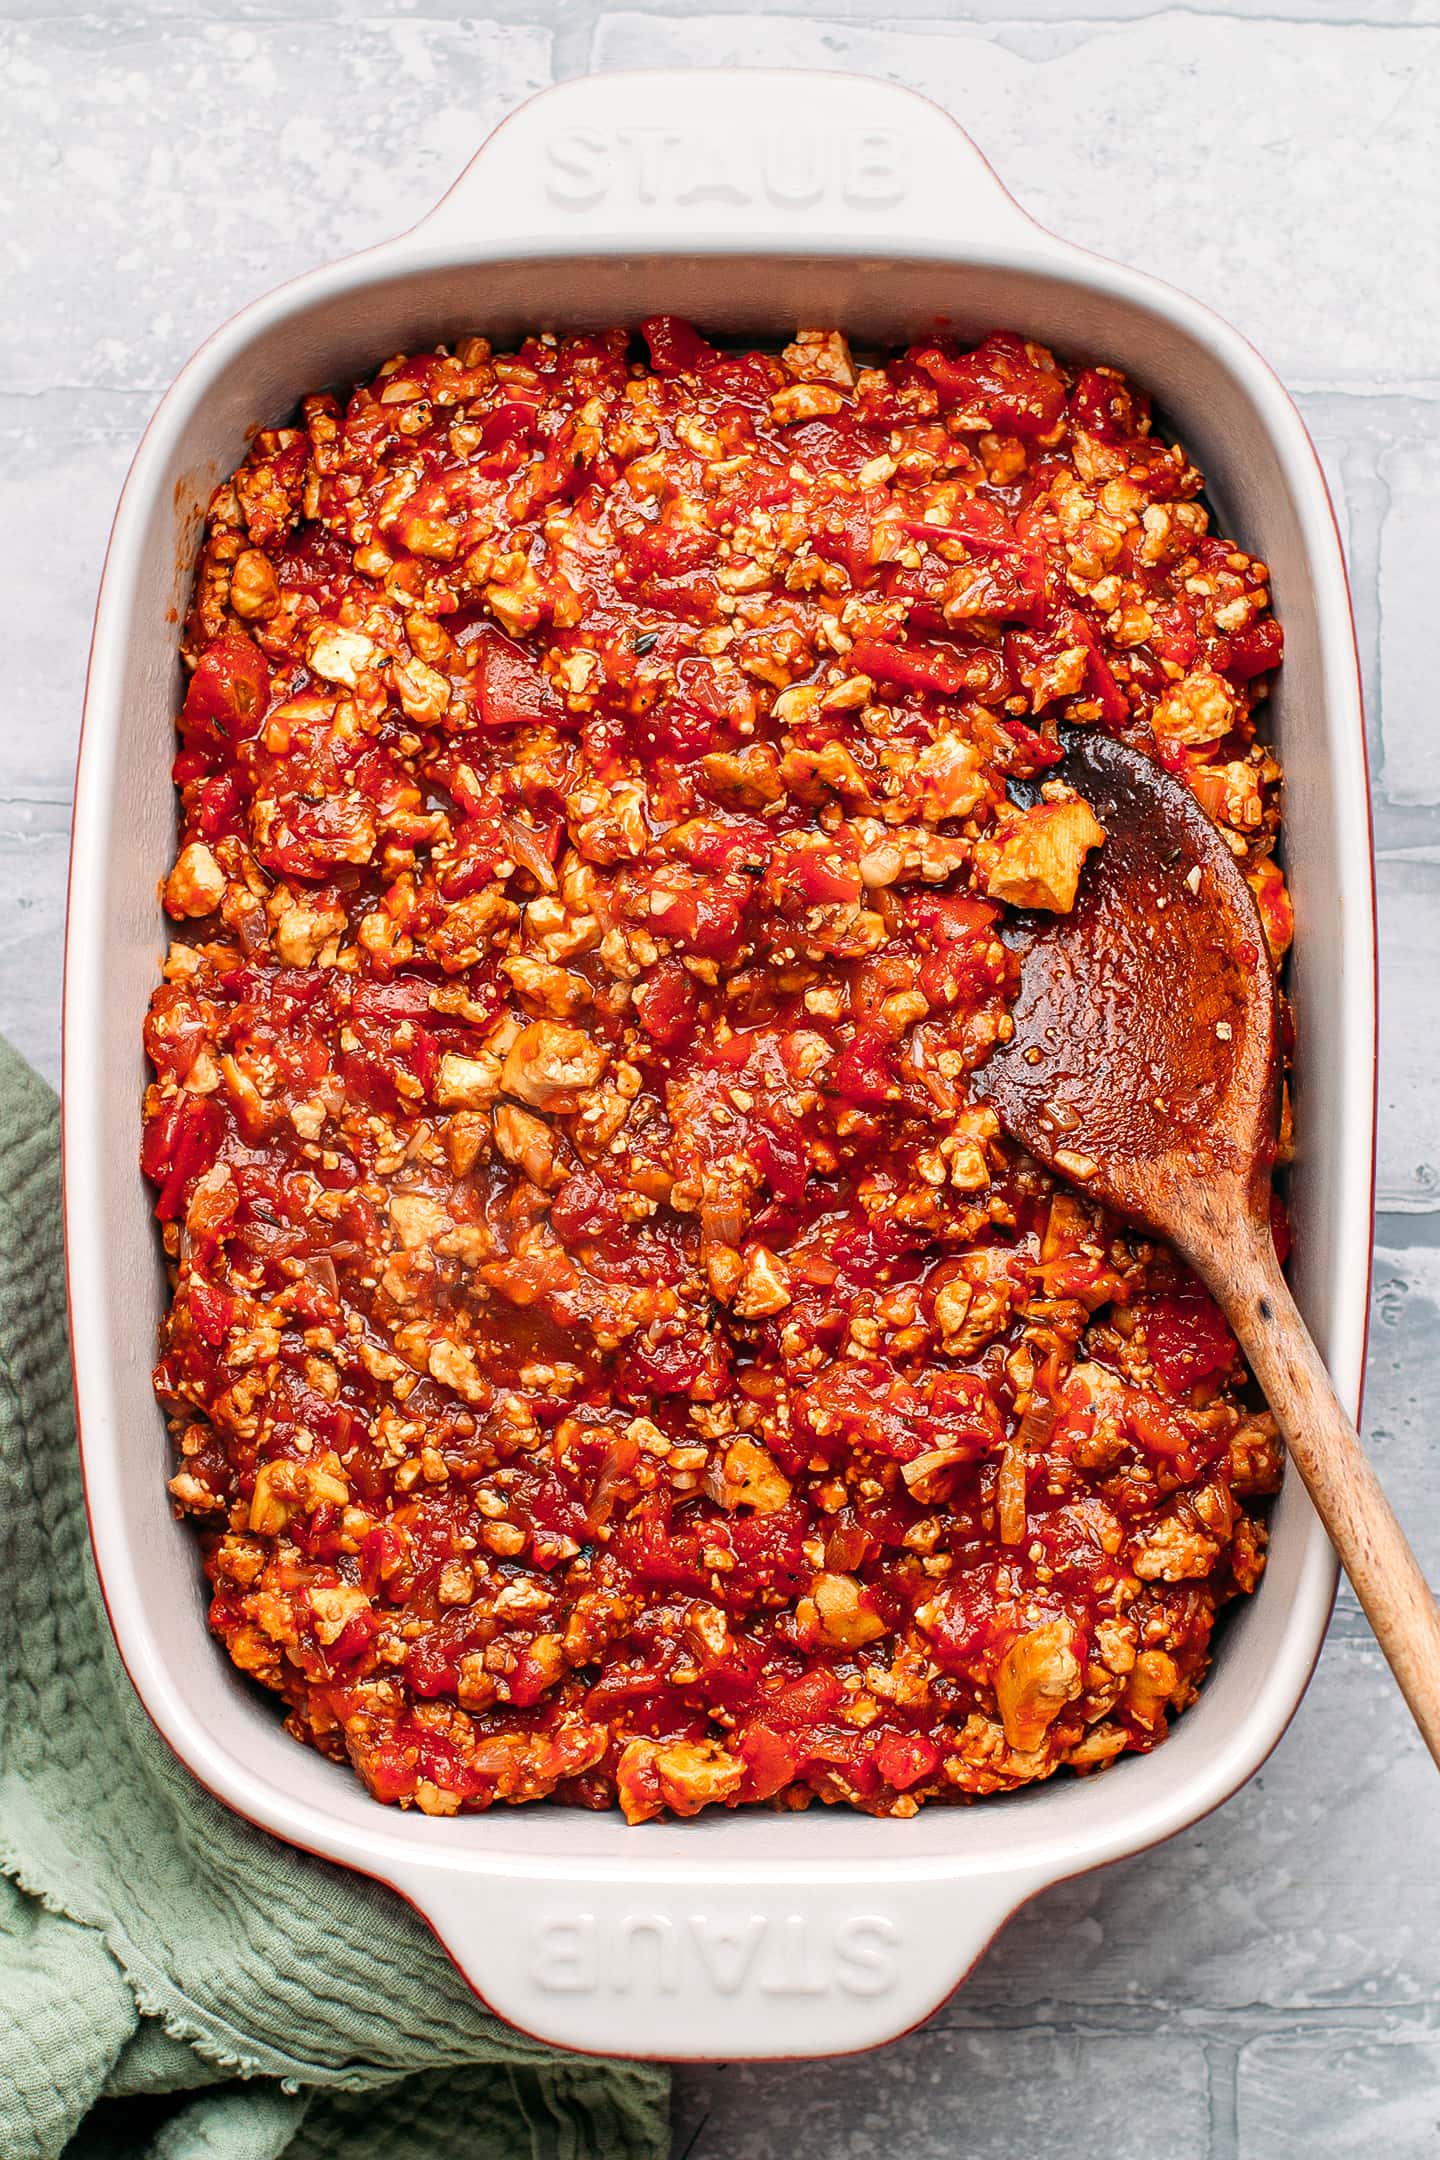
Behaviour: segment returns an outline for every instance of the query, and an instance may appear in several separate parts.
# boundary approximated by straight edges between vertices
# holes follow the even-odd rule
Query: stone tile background
[[[1233,0],[1161,11],[1140,0],[975,0],[963,21],[935,0],[778,0],[720,10],[687,0],[616,9],[599,0],[0,0],[0,548],[5,667],[0,720],[0,1026],[48,1072],[56,1072],[65,849],[89,615],[112,505],[143,421],[184,356],[231,309],[291,273],[389,234],[426,209],[505,109],[551,79],[614,66],[717,61],[866,70],[928,90],[963,118],[1020,200],[1067,235],[1159,272],[1221,306],[1271,358],[1300,396],[1335,487],[1354,577],[1372,731],[1384,974],[1378,1258],[1367,1414],[1370,1444],[1433,1572],[1440,1573],[1431,1391],[1440,1383],[1440,966],[1440,729],[1434,708],[1434,587],[1440,564],[1440,0]],[[1012,1924],[969,1983],[928,2025],[885,2051],[849,2062],[691,2069],[677,2077],[676,2151],[690,2160],[1040,2160],[1344,2160],[1382,2150],[1392,2160],[1440,2154],[1440,1852],[1434,1774],[1410,1734],[1354,1600],[1343,1594],[1314,1687],[1264,1773],[1218,1815],[1160,1850],[1049,1894]]]

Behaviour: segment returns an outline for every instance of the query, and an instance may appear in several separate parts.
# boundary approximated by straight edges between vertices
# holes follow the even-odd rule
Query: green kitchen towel
[[[666,2147],[667,2075],[657,2067],[564,2056],[501,2024],[471,1995],[423,1924],[389,1891],[295,1852],[229,1814],[194,1782],[151,1729],[120,1665],[104,1616],[87,1540],[76,1452],[64,1314],[57,1104],[48,1086],[0,1043],[0,2156],[8,2160],[408,2160],[658,2160]]]

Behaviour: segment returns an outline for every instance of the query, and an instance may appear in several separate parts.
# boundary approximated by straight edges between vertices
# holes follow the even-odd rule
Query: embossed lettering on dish
[[[679,1994],[685,1986],[698,1984],[726,1998],[747,1993],[776,1998],[821,1997],[837,1992],[862,1997],[883,1995],[895,1986],[901,1933],[893,1921],[880,1914],[860,1914],[820,1925],[800,1913],[696,1912],[680,1918],[636,1911],[607,1922],[591,1911],[541,1918],[532,1937],[528,1977],[546,1993]]]
[[[605,130],[575,127],[552,136],[543,150],[546,199],[561,209],[582,210],[605,204],[668,205],[683,209],[768,204],[778,210],[812,209],[827,205],[853,210],[892,208],[904,199],[908,184],[904,142],[894,130],[839,129],[820,136],[797,130],[780,133],[744,131],[710,135],[655,126]]]

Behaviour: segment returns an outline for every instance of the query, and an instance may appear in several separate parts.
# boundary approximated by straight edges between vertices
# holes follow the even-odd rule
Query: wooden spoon
[[[1252,894],[1229,849],[1188,788],[1146,755],[1094,730],[1075,728],[1055,773],[1085,798],[1108,837],[1088,861],[1071,914],[1019,916],[1011,941],[1023,956],[1012,1038],[974,1074],[973,1085],[1030,1153],[1104,1204],[1163,1238],[1186,1260],[1217,1300],[1246,1356],[1433,1757],[1440,1765],[1440,1612],[1286,1286],[1274,1248],[1269,1217],[1280,1073],[1276,979]]]

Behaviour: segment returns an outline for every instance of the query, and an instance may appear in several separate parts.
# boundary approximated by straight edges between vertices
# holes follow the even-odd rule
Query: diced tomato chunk
[[[1219,671],[1234,683],[1243,684],[1280,665],[1283,655],[1284,640],[1281,626],[1273,617],[1265,616],[1241,629],[1227,634],[1217,655],[1216,664]]]
[[[747,1796],[757,1802],[772,1798],[795,1779],[801,1766],[802,1757],[793,1737],[776,1732],[764,1723],[756,1722],[747,1726],[737,1737],[736,1750],[745,1764],[748,1773]]]
[[[1191,1283],[1172,1296],[1155,1301],[1144,1309],[1145,1341],[1153,1367],[1171,1395],[1183,1395],[1196,1385],[1232,1369],[1237,1355],[1236,1342],[1218,1307],[1198,1283]]]
[[[228,631],[215,638],[202,652],[188,687],[179,725],[187,744],[222,754],[255,736],[265,716],[269,700],[270,676],[267,664],[252,640],[239,631]]]
[[[1086,368],[1079,373],[1070,400],[1075,424],[1106,443],[1117,444],[1126,443],[1143,434],[1148,426],[1150,411],[1149,399],[1115,371]]]
[[[887,1037],[874,1028],[860,1028],[841,1052],[832,1069],[829,1084],[841,1099],[858,1106],[879,1106],[893,1099],[898,1094],[898,1076],[892,1048]]]
[[[967,353],[948,338],[916,351],[915,363],[934,384],[945,408],[974,410],[985,415],[994,427],[1025,437],[1047,434],[1054,428],[1065,408],[1064,378],[1040,367],[1030,357],[1022,340],[1010,333],[996,333]]]
[[[940,1755],[933,1742],[923,1735],[892,1732],[881,1734],[873,1749],[873,1760],[881,1778],[902,1792],[933,1774],[939,1763]]]
[[[868,675],[878,682],[893,684],[903,688],[951,696],[959,695],[965,687],[965,674],[953,652],[939,646],[911,643],[904,645],[883,644],[872,640],[858,640],[852,650],[850,658],[857,672]]]
[[[215,1162],[223,1132],[223,1121],[218,1107],[210,1097],[182,1094],[156,1119],[147,1126],[140,1161],[146,1176],[159,1187],[154,1213],[161,1222],[173,1221],[182,1211],[187,1190]]]
[[[655,372],[663,378],[699,371],[719,357],[717,351],[684,318],[661,315],[647,319],[641,326]]]
[[[565,718],[565,708],[534,658],[511,640],[491,632],[478,641],[474,670],[475,693],[478,716],[486,727],[507,728],[523,725],[561,724]]]
[[[651,972],[637,990],[635,1002],[637,1016],[647,1035],[661,1049],[672,1049],[689,1040],[698,1022],[700,999],[695,979],[674,961],[661,961]]]

